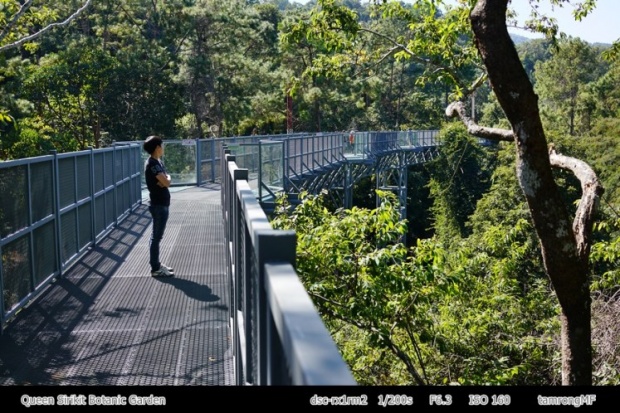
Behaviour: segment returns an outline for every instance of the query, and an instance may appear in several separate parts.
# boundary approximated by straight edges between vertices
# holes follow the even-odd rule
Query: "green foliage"
[[[11,50],[5,58],[20,57],[21,64],[3,64],[0,110],[4,124],[3,153],[9,153],[23,118],[34,116],[28,105],[44,109],[30,125],[43,124],[52,129],[56,141],[67,135],[79,148],[89,144],[104,145],[114,140],[139,139],[152,132],[168,137],[209,137],[208,126],[217,125],[222,135],[248,134],[256,127],[260,133],[277,133],[286,131],[285,96],[292,91],[295,131],[346,130],[395,130],[436,128],[441,124],[446,100],[467,90],[472,81],[482,75],[471,36],[467,15],[474,2],[460,2],[458,7],[447,7],[443,1],[418,1],[408,4],[394,1],[363,3],[355,0],[311,2],[304,6],[284,1],[259,2],[202,0],[198,1],[134,2],[124,0],[95,2],[71,25],[50,31],[23,50]],[[55,83],[78,80],[80,84],[90,83],[78,93],[68,90],[65,97],[50,93],[50,104],[24,95],[23,84],[38,82],[30,76],[42,76],[39,66],[49,64],[53,55],[65,56],[52,64],[82,60],[88,79],[79,79],[67,68],[57,67]],[[615,108],[615,79],[613,73],[583,92],[575,109],[583,131],[596,126],[601,115],[612,119]],[[50,22],[64,18],[76,8],[74,3],[50,0],[43,6],[33,5],[2,42],[6,42]],[[547,58],[549,41],[521,43],[529,73],[533,70],[533,62]],[[6,21],[18,9],[18,2],[5,0],[2,18]],[[476,95],[479,108],[488,101],[485,93]],[[587,3],[579,12],[579,17],[592,6]],[[109,65],[107,70],[97,70],[96,65]],[[44,83],[39,82],[39,91],[47,92]],[[493,110],[495,120],[502,114]]]
[[[455,269],[459,275],[459,291],[449,299],[445,298],[439,305],[438,334],[442,339],[440,374],[443,378],[444,383],[510,385],[550,384],[557,381],[559,367],[555,361],[559,349],[554,341],[559,332],[558,309],[547,283],[542,280],[533,281],[528,292],[524,295],[517,281],[497,268],[491,268],[494,260],[483,252],[467,257],[460,257]]]
[[[593,291],[601,292],[606,296],[612,296],[619,290],[620,282],[620,219],[598,223],[596,229],[608,235],[600,241],[593,244],[590,258],[594,269],[595,274],[593,278],[591,287]]]
[[[0,26],[2,30],[0,34],[0,47],[9,45],[31,34],[33,30],[37,30],[57,20],[59,16],[59,10],[52,5],[46,4],[37,4],[34,2],[29,2],[30,4],[14,0],[0,0]],[[30,51],[36,50],[37,46],[34,42],[24,44],[24,48]]]
[[[200,0],[190,7],[184,8],[188,41],[186,47],[181,49],[179,71],[176,81],[184,87],[187,109],[195,118],[196,129],[193,137],[206,137],[208,126],[217,125],[221,134],[228,136],[250,131],[256,126],[261,128],[282,131],[284,117],[282,112],[284,73],[280,68],[280,62],[277,55],[277,37],[275,33],[281,18],[275,9],[264,6],[249,7],[241,0],[222,2],[207,0]]]
[[[416,346],[418,332],[429,327],[429,321],[426,317],[429,291],[424,288],[426,283],[434,277],[432,269],[419,266],[413,261],[408,261],[406,248],[396,241],[406,232],[406,224],[400,220],[395,196],[390,193],[379,192],[381,206],[374,210],[359,209],[341,210],[333,215],[328,212],[320,197],[308,197],[289,215],[284,215],[281,208],[273,223],[276,228],[294,228],[298,235],[298,271],[304,284],[320,311],[327,320],[339,320],[363,330],[370,345],[390,351],[401,358],[412,376],[410,380],[416,380],[422,385],[426,380],[420,372],[420,359],[404,349]]]
[[[466,224],[469,217],[476,208],[476,202],[489,187],[493,164],[491,156],[478,143],[476,139],[469,136],[464,126],[460,123],[451,123],[441,130],[440,137],[442,144],[440,149],[441,155],[426,166],[430,170],[431,180],[429,184],[431,196],[434,200],[433,211],[435,221],[433,227],[440,238],[445,241],[466,236],[468,232]]]
[[[535,67],[536,90],[541,99],[541,113],[548,125],[559,131],[573,135],[583,129],[583,120],[578,117],[580,105],[583,99],[581,92],[585,84],[594,80],[601,74],[602,68],[597,54],[591,46],[578,39],[568,39],[560,42],[557,49],[552,52],[552,57],[544,62],[538,62]],[[561,83],[558,79],[562,79]]]
[[[25,84],[25,88],[29,95],[30,100],[34,102],[38,112],[47,124],[58,131],[57,125],[64,125],[57,135],[67,137],[59,147],[67,146],[73,150],[84,149],[88,146],[95,146],[96,139],[93,128],[97,114],[100,91],[106,87],[107,81],[105,74],[112,70],[114,62],[105,54],[96,49],[85,52],[76,53],[76,48],[57,54],[49,54],[32,73]],[[76,145],[68,145],[68,141],[72,141]]]
[[[532,260],[531,225],[521,221],[508,237],[492,230],[481,235],[483,248],[474,248],[471,241],[454,242],[450,250],[444,249],[436,239],[420,240],[410,251],[396,241],[405,229],[399,220],[394,195],[380,193],[382,200],[380,208],[372,210],[356,208],[331,214],[324,205],[321,197],[303,197],[301,204],[292,210],[281,197],[273,224],[277,228],[294,229],[298,236],[298,272],[360,384],[376,385],[397,384],[545,384],[557,381],[558,374],[556,337],[559,330],[557,305],[545,278],[526,279],[527,289],[523,284],[520,261]],[[511,258],[500,259],[509,250]],[[521,242],[522,247],[512,248]]]
[[[7,154],[8,158],[20,158],[40,156],[44,154],[48,154],[51,150],[58,150],[62,152],[72,151],[75,146],[71,144],[69,148],[63,147],[61,142],[54,142],[49,135],[50,130],[46,126],[39,123],[37,124],[34,119],[28,119],[21,123],[19,129],[15,131],[15,139],[13,144]]]
[[[531,82],[535,84],[535,76],[534,78],[535,67],[537,63],[545,63],[551,56],[552,42],[547,39],[533,39],[533,40],[518,44],[516,47],[520,58]]]

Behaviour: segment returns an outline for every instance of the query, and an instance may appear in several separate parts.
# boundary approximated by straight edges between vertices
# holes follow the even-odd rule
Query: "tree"
[[[67,25],[73,21],[87,9],[92,0],[87,0],[84,4],[61,21],[57,21],[59,17],[53,6],[49,7],[44,4],[40,6],[33,6],[34,0],[28,0],[24,2],[13,0],[0,0],[0,51],[4,60],[7,51],[17,49],[23,45],[29,49],[34,49],[32,42],[54,28]],[[14,125],[14,119],[6,108],[4,101],[0,105],[0,126]],[[10,107],[14,102],[9,102]]]
[[[560,121],[559,129],[563,133],[567,133],[572,136],[576,134],[576,124],[579,104],[582,90],[586,84],[596,79],[600,67],[597,54],[593,48],[581,39],[570,39],[560,41],[557,48],[553,49],[551,58],[544,62],[537,62],[534,73],[536,89],[541,101],[541,107],[558,117]]]
[[[87,9],[92,0],[86,0],[84,4],[62,21],[51,21],[54,14],[50,9],[44,6],[35,8],[33,5],[34,0],[28,0],[22,3],[17,1],[3,0],[1,3],[3,12],[0,16],[0,21],[2,28],[0,35],[0,52],[10,49],[16,48],[22,45],[33,41],[52,29],[61,26],[66,26],[78,17],[83,11]],[[33,31],[32,29],[43,23],[44,27]]]
[[[520,60],[507,29],[506,20],[508,0],[478,0],[469,14],[476,45],[487,72],[493,90],[511,125],[513,130],[488,129],[477,125],[466,114],[462,102],[452,103],[445,112],[450,116],[459,115],[473,135],[497,140],[514,141],[516,150],[516,171],[520,186],[524,193],[540,243],[545,270],[551,281],[561,306],[562,342],[562,382],[566,385],[590,385],[592,381],[591,318],[591,300],[588,276],[592,229],[597,201],[604,191],[594,171],[583,161],[558,154],[553,147],[548,146],[540,115],[538,98]],[[582,196],[571,226],[568,212],[552,173],[552,166],[571,171],[581,182]]]
[[[545,270],[554,288],[561,307],[562,341],[562,382],[567,385],[592,384],[591,313],[591,302],[588,276],[592,229],[597,202],[604,190],[591,167],[583,161],[562,155],[548,145],[540,114],[538,98],[507,29],[508,9],[509,0],[496,0],[461,1],[459,6],[442,15],[436,7],[443,4],[442,0],[414,2],[411,12],[400,3],[375,0],[383,5],[384,15],[400,14],[411,18],[409,29],[416,34],[405,41],[378,33],[391,46],[382,57],[409,58],[424,64],[427,69],[424,75],[430,80],[444,80],[453,87],[452,103],[446,108],[446,116],[459,116],[471,135],[487,139],[514,142],[516,154],[516,172],[520,187],[524,194],[535,230],[540,243]],[[351,42],[351,36],[369,32],[355,20],[355,16],[339,7],[334,0],[319,0],[314,29],[307,31],[309,37],[318,36],[341,49]],[[468,115],[465,101],[487,79],[512,129],[487,128],[479,125]],[[581,182],[582,195],[571,226],[567,205],[555,181],[552,166],[572,172]],[[554,21],[537,15],[533,7],[535,19],[528,24],[536,30],[552,35],[557,34],[557,26]],[[579,19],[593,9],[595,1],[580,2],[575,15]],[[555,4],[562,5],[566,0],[554,0]],[[476,67],[480,70],[477,77],[472,69]]]
[[[181,59],[181,68],[178,79],[187,91],[188,109],[191,113],[196,133],[200,137],[206,137],[208,125],[216,125],[224,135],[234,135],[252,130],[251,117],[256,113],[263,124],[283,119],[282,114],[274,113],[274,105],[279,103],[282,112],[283,92],[274,103],[273,89],[284,78],[276,68],[276,30],[279,17],[277,10],[263,5],[248,6],[245,1],[239,0],[225,2],[210,0],[200,0],[182,10],[186,17],[187,40],[180,49]]]
[[[406,223],[400,220],[396,197],[393,193],[377,191],[382,200],[378,209],[370,210],[355,207],[348,210],[339,210],[334,214],[329,213],[321,197],[307,197],[302,193],[302,203],[288,215],[289,206],[284,196],[279,199],[275,218],[272,222],[275,228],[287,229],[294,228],[298,235],[299,272],[310,295],[314,297],[320,311],[332,323],[341,321],[365,333],[369,342],[374,346],[387,351],[403,363],[411,381],[421,385],[428,384],[424,358],[420,349],[420,335],[431,336],[432,323],[430,319],[431,295],[436,294],[434,289],[426,287],[427,280],[434,278],[434,267],[419,263],[420,258],[407,257],[407,249],[397,241],[406,232]],[[439,286],[449,284],[438,282]]]
[[[100,135],[98,126],[100,123],[101,91],[107,87],[108,79],[106,74],[114,70],[114,63],[110,57],[98,49],[91,49],[85,52],[80,48],[70,48],[66,52],[48,54],[34,70],[25,82],[24,89],[29,92],[30,99],[35,105],[36,111],[43,121],[49,125],[63,137],[62,141],[57,144],[65,150],[82,150],[91,145],[96,147],[100,147]]]
[[[178,87],[171,79],[175,69],[176,32],[172,27],[177,21],[170,15],[174,5],[137,4],[103,1],[92,6],[89,15],[79,18],[74,25],[58,33],[51,33],[41,40],[35,53],[28,55],[32,67],[19,83],[35,106],[37,115],[58,150],[75,150],[91,145],[98,147],[107,145],[113,140],[133,140],[156,133],[168,137],[174,136],[175,118],[183,108]],[[26,121],[18,121],[21,128]]]

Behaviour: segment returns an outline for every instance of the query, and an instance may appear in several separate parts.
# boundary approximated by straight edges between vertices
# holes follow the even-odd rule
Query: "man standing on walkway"
[[[143,144],[143,148],[150,156],[145,163],[145,179],[149,193],[150,202],[149,211],[152,217],[152,232],[150,240],[150,257],[151,275],[154,277],[170,277],[174,276],[173,269],[161,263],[159,257],[160,247],[160,243],[164,233],[169,216],[170,196],[169,188],[171,184],[171,177],[166,171],[161,159],[164,152],[164,147],[163,140],[157,136],[149,136]]]

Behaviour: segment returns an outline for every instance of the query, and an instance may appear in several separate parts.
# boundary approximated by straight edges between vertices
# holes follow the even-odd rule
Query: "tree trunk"
[[[554,288],[562,309],[562,384],[567,385],[592,385],[592,368],[589,283],[587,275],[589,249],[579,250],[577,237],[573,230],[567,209],[563,202],[560,192],[553,178],[547,143],[539,113],[538,100],[506,28],[506,13],[508,0],[479,0],[470,16],[476,44],[486,67],[491,85],[511,125],[517,154],[516,168],[519,183],[525,195],[540,242],[545,269]]]

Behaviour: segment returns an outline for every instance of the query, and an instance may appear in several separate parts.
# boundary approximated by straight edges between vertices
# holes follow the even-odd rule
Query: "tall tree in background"
[[[245,1],[237,0],[224,2],[212,0],[198,0],[193,6],[184,8],[187,19],[187,40],[181,49],[182,65],[178,79],[187,92],[188,109],[194,117],[194,127],[199,138],[209,136],[206,128],[215,125],[224,136],[247,132],[238,130],[238,125],[242,125],[243,129],[252,129],[249,120],[256,108],[253,98],[258,95],[260,101],[268,104],[263,109],[262,118],[278,119],[273,112],[266,109],[273,106],[273,98],[270,93],[283,78],[277,69],[275,56],[277,36],[273,34],[277,27],[279,17],[276,10],[265,5],[248,6]]]
[[[71,12],[68,16],[61,18],[54,10],[55,8],[53,4],[46,4],[44,1],[42,5],[35,5],[34,0],[27,0],[23,2],[12,0],[1,0],[0,5],[2,6],[0,14],[0,52],[16,48],[20,46],[29,44],[54,28],[68,25],[87,9],[92,0],[85,0],[83,4]]]
[[[75,20],[87,10],[92,0],[86,0],[74,8],[70,8],[68,12],[66,7],[58,9],[52,2],[45,2],[37,3],[33,0],[20,1],[14,0],[0,0],[0,59],[5,67],[6,60],[16,54],[16,50],[21,47],[31,52],[37,49],[35,41],[47,33],[52,33],[54,28],[66,26]],[[19,106],[18,97],[11,93],[7,94],[0,92],[0,135],[5,135],[4,130],[7,125],[11,125],[14,130],[15,118],[10,114],[9,107]],[[4,82],[6,76],[3,72],[0,76]],[[4,152],[4,148],[0,144],[0,152]],[[8,64],[15,67],[14,63]]]
[[[543,117],[550,119],[557,118],[558,130],[573,136],[577,134],[577,116],[582,92],[586,85],[598,77],[601,66],[598,55],[592,46],[579,39],[568,39],[559,42],[556,48],[552,48],[552,55],[550,59],[544,62],[538,61],[535,67],[535,88],[541,100],[541,106]]]
[[[181,112],[180,94],[176,86],[170,79],[177,66],[174,52],[178,35],[172,26],[179,20],[173,15],[174,5],[169,2],[164,5],[147,2],[131,4],[126,1],[103,1],[92,5],[90,14],[79,19],[76,24],[58,34],[50,34],[40,45],[42,57],[32,56],[33,73],[24,80],[30,93],[29,98],[35,105],[42,122],[50,127],[55,141],[66,142],[72,140],[78,143],[74,148],[80,149],[90,145],[97,147],[108,144],[113,140],[120,141],[138,139],[154,134],[170,137],[174,131],[174,118]],[[63,145],[62,149],[69,150],[70,146]]]
[[[24,89],[29,92],[29,98],[34,103],[36,112],[44,122],[55,130],[63,132],[56,136],[57,146],[66,150],[83,150],[89,146],[100,147],[102,106],[102,93],[109,85],[109,75],[114,72],[115,61],[107,54],[96,48],[85,51],[80,48],[71,48],[61,53],[50,53],[35,67],[25,83]]]

